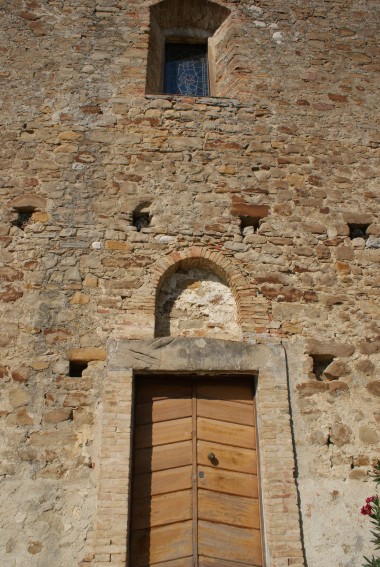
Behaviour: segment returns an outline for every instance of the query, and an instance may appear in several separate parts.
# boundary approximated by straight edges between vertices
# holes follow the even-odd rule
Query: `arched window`
[[[146,90],[148,94],[175,94],[193,96],[217,96],[219,92],[218,84],[220,75],[216,68],[218,64],[217,48],[224,23],[230,14],[230,10],[214,2],[198,0],[165,0],[150,7],[150,32]]]

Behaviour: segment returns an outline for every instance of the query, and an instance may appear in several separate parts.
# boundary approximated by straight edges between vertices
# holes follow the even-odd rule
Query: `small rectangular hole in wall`
[[[13,221],[13,225],[23,230],[28,225],[31,220],[34,210],[35,209],[31,210],[19,209],[21,210],[17,210],[18,215],[17,220]]]
[[[139,233],[143,228],[145,228],[149,227],[151,218],[149,212],[134,212],[133,215],[133,223]]]
[[[69,376],[72,377],[82,377],[82,374],[84,370],[88,368],[88,362],[74,361],[70,361],[69,364]]]
[[[323,374],[326,369],[334,360],[334,356],[330,355],[319,355],[311,354],[313,362],[313,372],[315,376],[318,381],[323,381]]]
[[[250,234],[256,233],[260,225],[260,221],[262,217],[241,216],[240,219],[240,230],[242,235],[246,237],[249,233]]]
[[[349,229],[350,231],[349,236],[351,240],[355,238],[362,238],[367,241],[369,235],[368,235],[366,231],[369,226],[369,224],[358,224],[348,223]]]

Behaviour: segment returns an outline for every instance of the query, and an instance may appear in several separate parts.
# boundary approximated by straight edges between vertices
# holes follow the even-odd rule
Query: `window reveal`
[[[195,96],[209,96],[209,77],[208,68],[207,45],[203,44],[167,43],[165,46],[164,88],[164,94],[175,94]]]

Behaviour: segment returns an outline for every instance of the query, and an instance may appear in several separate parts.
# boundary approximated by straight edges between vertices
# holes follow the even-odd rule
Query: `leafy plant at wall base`
[[[366,498],[366,505],[361,508],[361,514],[370,516],[373,529],[370,531],[373,537],[372,542],[375,546],[375,550],[380,550],[380,503],[379,496],[377,495]],[[373,474],[370,475],[377,487],[380,485],[380,461],[379,459],[374,467]],[[370,559],[364,556],[366,562],[362,567],[380,567],[380,557],[376,558],[374,556]]]

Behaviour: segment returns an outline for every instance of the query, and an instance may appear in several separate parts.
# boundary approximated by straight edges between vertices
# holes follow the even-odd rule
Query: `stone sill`
[[[209,106],[228,107],[244,108],[253,106],[254,104],[243,103],[237,99],[224,97],[196,97],[184,95],[164,94],[146,94],[144,99],[151,100],[166,100],[190,104],[204,104]]]

